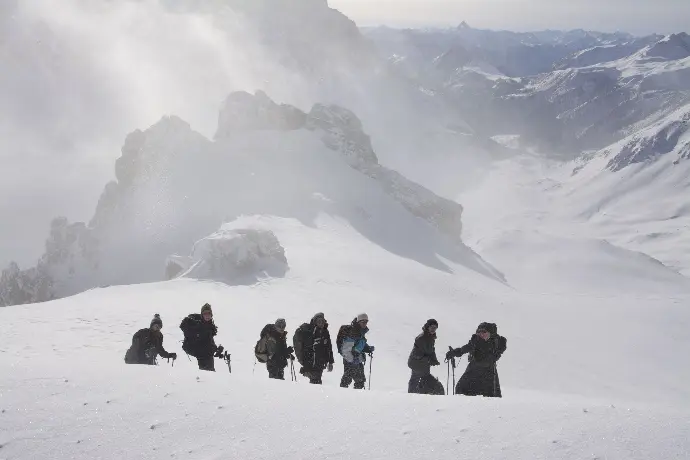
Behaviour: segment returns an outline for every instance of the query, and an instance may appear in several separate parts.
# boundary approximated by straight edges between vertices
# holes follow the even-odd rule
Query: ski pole
[[[369,353],[370,358],[369,375],[368,390],[371,390],[371,381],[372,369],[373,357],[373,353]]]
[[[455,395],[455,368],[456,364],[455,361],[455,357],[453,356],[450,361],[451,367],[452,367],[453,387],[452,394]],[[453,351],[453,349],[450,345],[448,350]]]
[[[450,379],[450,360],[446,360],[447,364],[447,376],[446,391],[446,395],[450,394],[449,393],[449,388],[448,390]]]

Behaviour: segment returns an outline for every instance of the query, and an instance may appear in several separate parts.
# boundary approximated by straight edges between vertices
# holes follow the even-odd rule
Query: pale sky
[[[518,31],[548,29],[572,29],[581,28],[590,30],[609,31],[621,30],[639,34],[655,33],[690,32],[690,0],[328,0],[329,5],[341,11],[357,22],[360,26],[382,24],[393,26],[455,25],[464,20],[476,28],[504,29]]]

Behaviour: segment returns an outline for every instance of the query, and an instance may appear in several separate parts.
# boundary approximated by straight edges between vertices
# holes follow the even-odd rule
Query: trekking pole
[[[448,390],[450,379],[450,360],[446,359],[447,367],[447,376],[446,391],[446,395],[450,394],[449,393],[449,388]]]
[[[291,371],[291,375],[292,381],[297,382],[296,371],[295,373],[294,366],[294,358],[291,354],[290,361]]]
[[[226,351],[225,350],[223,357],[227,364],[228,365],[229,373],[232,373],[231,366],[231,354],[230,354]]]
[[[370,359],[369,371],[369,375],[368,390],[371,390],[371,381],[372,369],[373,357],[373,353],[369,353]]]
[[[455,369],[456,365],[455,361],[455,357],[452,357],[450,361],[449,361],[452,368],[452,379],[453,387],[452,394],[455,395]],[[453,351],[453,349],[450,345],[448,350]]]

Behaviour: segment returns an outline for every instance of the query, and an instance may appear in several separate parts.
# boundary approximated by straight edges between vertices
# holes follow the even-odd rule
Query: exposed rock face
[[[690,105],[672,114],[646,129],[621,141],[617,145],[620,149],[608,163],[607,168],[613,171],[618,171],[630,165],[640,163],[652,161],[660,156],[676,152],[677,156],[676,162],[690,158]]]
[[[279,105],[274,102],[262,91],[257,91],[255,95],[245,92],[235,92],[229,95],[222,106],[219,117],[218,128],[215,139],[230,137],[233,133],[249,130],[294,130],[302,128],[305,124],[306,116],[303,112],[292,106],[283,104]]]

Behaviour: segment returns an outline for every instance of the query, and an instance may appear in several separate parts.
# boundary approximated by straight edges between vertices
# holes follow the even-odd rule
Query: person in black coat
[[[287,342],[286,322],[284,318],[279,318],[272,324],[268,324],[261,330],[260,337],[267,337],[266,344],[267,360],[266,362],[269,378],[284,380],[284,369],[287,367],[289,359],[295,359],[291,355],[293,351],[293,347],[288,347]]]
[[[415,338],[414,344],[408,360],[408,366],[411,370],[411,376],[408,385],[408,393],[420,393],[420,384],[423,378],[429,376],[431,367],[440,365],[435,352],[436,331],[438,327],[438,322],[434,319],[429,319],[422,328],[422,333]]]
[[[148,328],[141,329],[135,333],[132,339],[132,343],[125,356],[125,363],[130,364],[145,364],[152,365],[156,364],[156,357],[160,355],[162,357],[176,359],[176,353],[169,353],[163,348],[162,321],[159,314],[155,314]]]
[[[295,332],[293,338],[293,342],[295,354],[301,366],[300,373],[310,379],[310,384],[322,384],[322,376],[325,369],[332,373],[334,361],[333,346],[328,328],[328,324],[323,313],[316,313],[309,323],[302,324]]]
[[[202,306],[200,314],[191,314],[181,321],[180,328],[184,334],[184,341],[182,347],[186,353],[197,358],[199,369],[210,371],[215,371],[214,362],[214,355],[222,352],[222,347],[216,346],[214,338],[217,334],[217,328],[213,321],[213,312],[210,304],[207,303]]]
[[[460,348],[450,350],[445,356],[448,360],[468,354],[469,363],[464,373],[456,385],[456,394],[472,396],[502,397],[496,364],[507,348],[507,339],[497,334],[496,324],[483,322],[479,326],[467,344]]]

